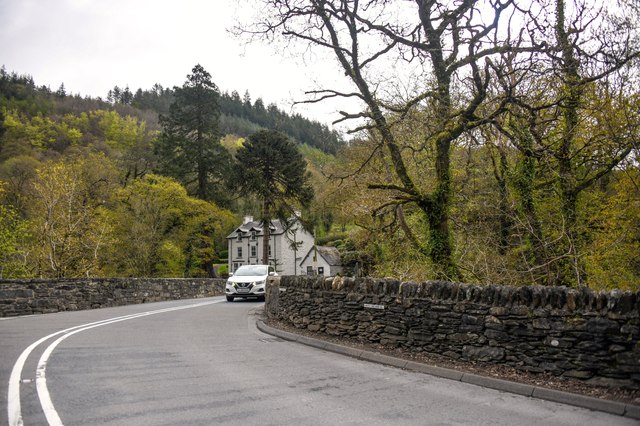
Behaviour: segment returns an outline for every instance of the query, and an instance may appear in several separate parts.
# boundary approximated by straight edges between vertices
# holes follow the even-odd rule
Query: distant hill
[[[230,93],[222,92],[219,100],[221,112],[220,129],[223,134],[233,134],[241,137],[245,137],[262,128],[278,130],[286,134],[299,143],[308,145],[330,154],[335,154],[344,143],[343,139],[337,131],[329,129],[327,125],[306,118],[298,114],[290,115],[282,111],[273,103],[266,106],[261,98],[252,101],[248,90],[241,98],[237,90]],[[107,97],[109,104],[114,105],[128,105],[141,110],[152,110],[159,114],[168,114],[169,108],[173,100],[173,89],[165,88],[157,84],[148,90],[138,89],[133,93],[127,88],[121,89],[117,86],[110,90]]]
[[[123,89],[116,86],[108,92],[106,99],[67,94],[63,84],[55,91],[46,86],[38,86],[31,76],[7,72],[4,66],[0,71],[0,108],[5,107],[32,116],[79,114],[97,110],[113,110],[124,116],[129,115],[145,122],[148,130],[160,130],[158,116],[168,113],[173,97],[173,89],[165,88],[158,84],[149,89],[137,89],[134,93],[127,87]],[[326,125],[306,118],[298,114],[290,115],[281,110],[273,103],[265,106],[261,97],[252,102],[250,94],[246,91],[242,98],[235,90],[230,93],[222,92],[219,100],[221,112],[220,129],[223,135],[230,134],[245,137],[262,128],[275,129],[283,132],[300,144],[305,144],[329,154],[334,154],[345,143],[340,134]],[[5,119],[0,114],[0,122]]]

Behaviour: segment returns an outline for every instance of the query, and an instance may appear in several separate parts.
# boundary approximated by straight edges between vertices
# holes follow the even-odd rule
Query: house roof
[[[339,252],[337,248],[328,246],[314,246],[317,250],[318,255],[322,257],[328,265],[333,266],[341,266],[341,260]],[[312,254],[315,251],[313,246],[303,259],[300,264],[304,263]]]
[[[234,239],[238,237],[238,234],[245,235],[251,233],[249,232],[255,231],[257,236],[263,235],[262,230],[263,230],[263,226],[262,222],[258,221],[248,221],[241,225],[237,228],[230,234],[225,238],[230,239]],[[279,219],[271,220],[270,234],[275,235],[284,234],[284,227],[282,223]]]

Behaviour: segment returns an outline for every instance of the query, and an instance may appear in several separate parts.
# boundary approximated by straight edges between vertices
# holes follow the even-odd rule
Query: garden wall
[[[623,292],[599,293],[583,288],[482,286],[443,282],[403,283],[389,279],[300,277],[284,277],[268,284],[266,310],[268,316],[311,331],[352,338],[365,342],[376,343],[442,355],[455,359],[498,363],[533,372],[546,372],[558,375],[637,387],[640,383],[640,293]]]
[[[225,279],[217,279],[110,278],[106,279],[88,278],[86,279],[60,279],[0,280],[0,317],[25,315],[100,308],[142,303],[216,296],[224,294]]]

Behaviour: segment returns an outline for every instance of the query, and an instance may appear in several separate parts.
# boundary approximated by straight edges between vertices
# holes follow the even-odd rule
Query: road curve
[[[131,306],[0,320],[0,378],[6,385],[0,394],[0,403],[3,410],[0,425],[11,419],[16,423],[15,404],[10,404],[11,386],[10,376],[27,348],[48,335],[25,356],[19,374],[20,417],[26,425],[58,424],[73,425],[208,425],[213,424],[248,425],[315,425],[336,424],[371,425],[585,425],[634,425],[632,419],[506,393],[355,359],[276,338],[258,331],[252,313],[263,305],[255,302],[222,302],[222,298],[213,298]]]

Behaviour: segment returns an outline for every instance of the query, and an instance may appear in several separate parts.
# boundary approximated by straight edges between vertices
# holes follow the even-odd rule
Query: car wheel
[[[234,301],[234,297],[232,296],[228,296],[227,294],[226,299],[228,302],[232,302]]]

